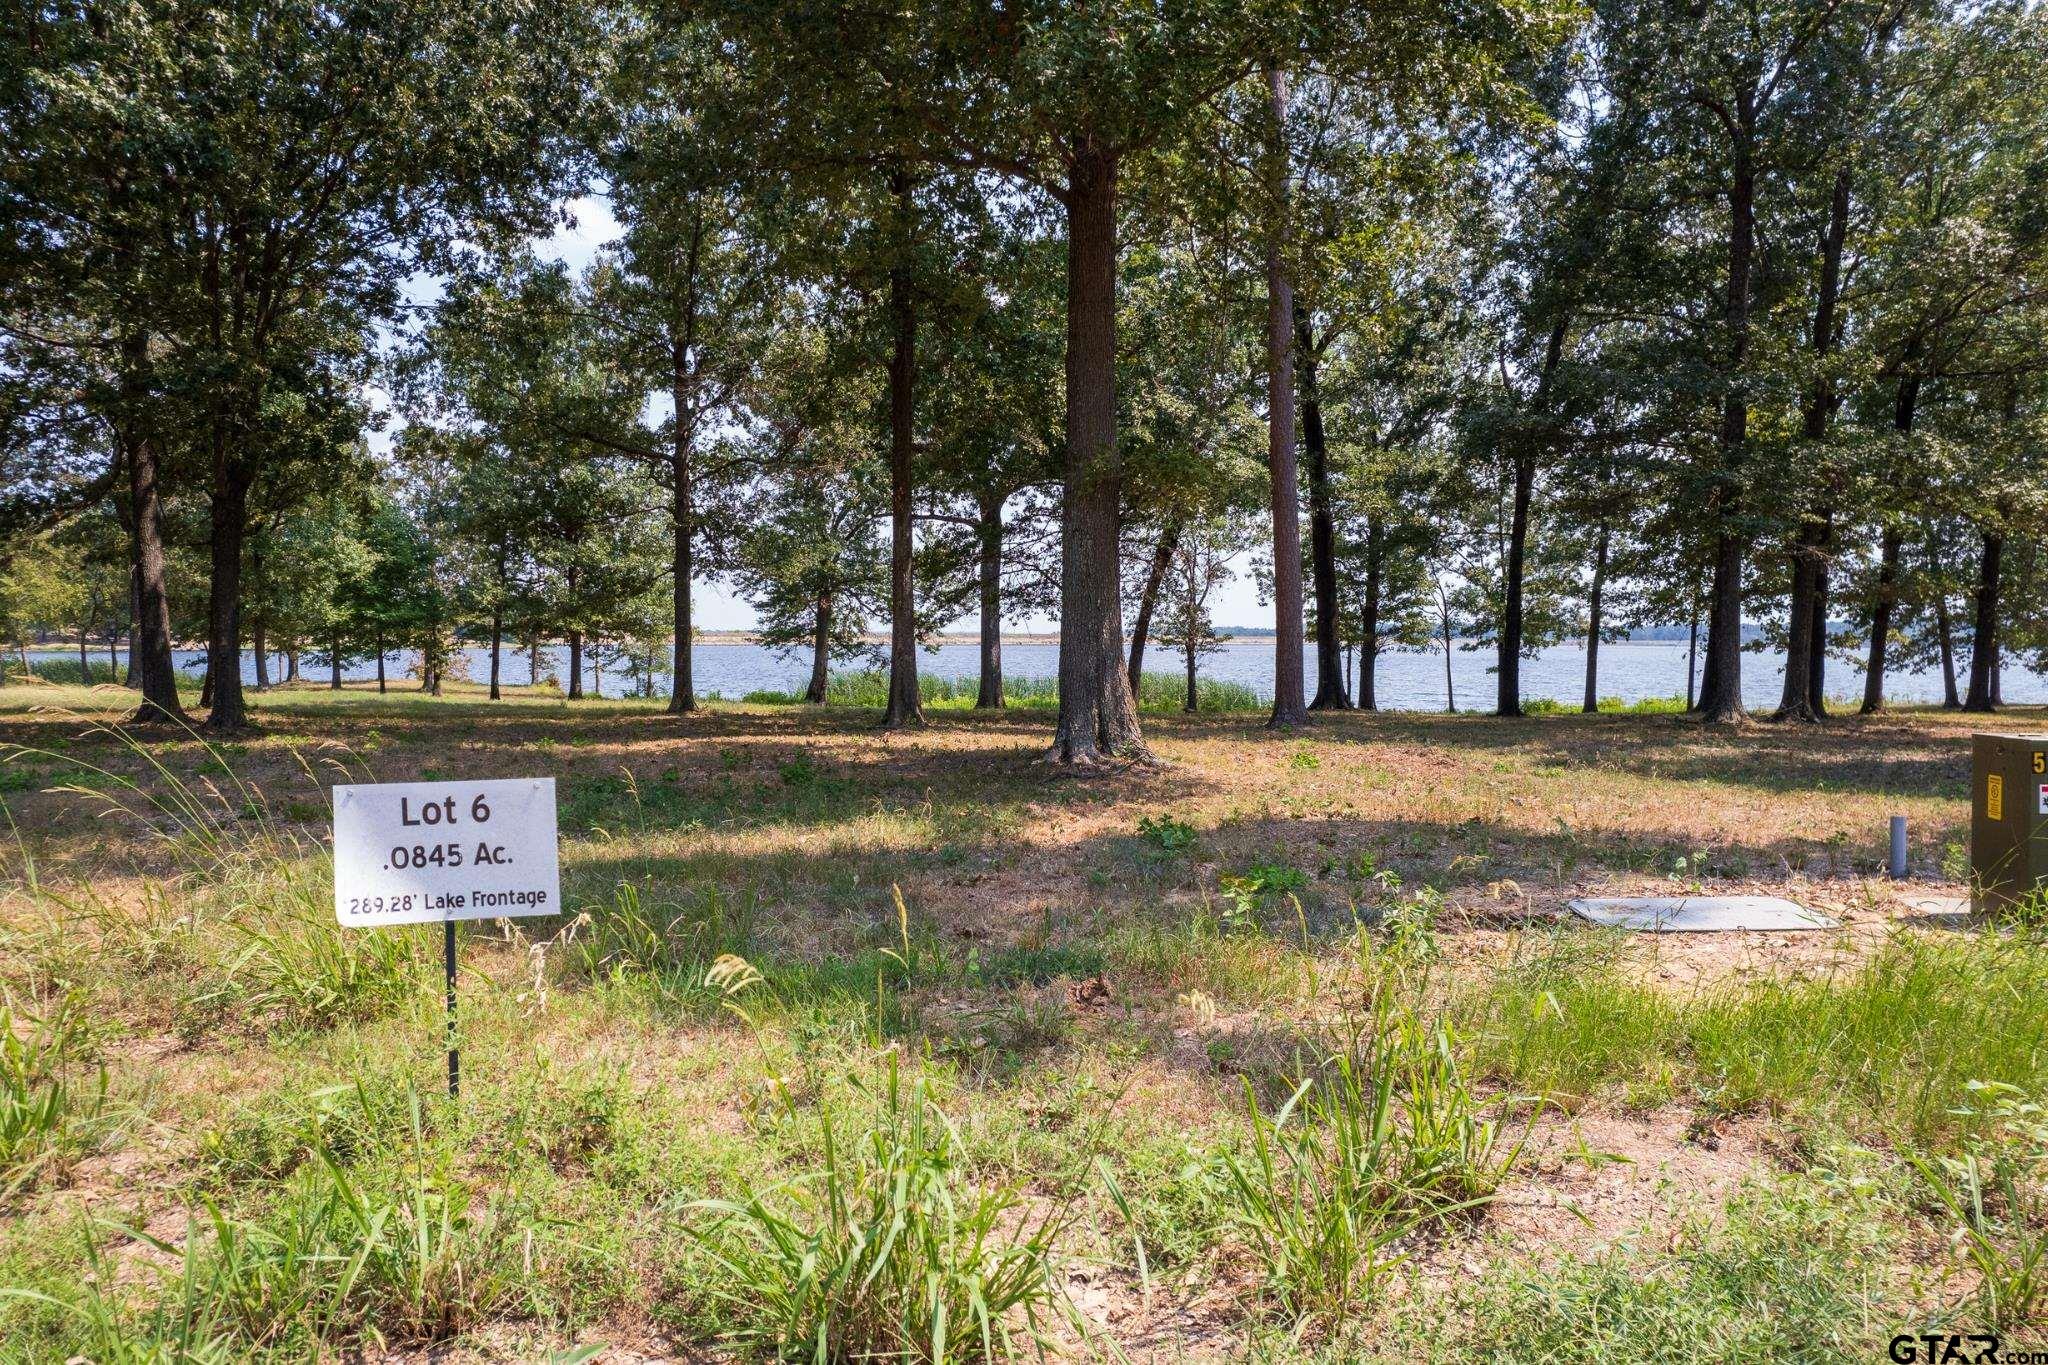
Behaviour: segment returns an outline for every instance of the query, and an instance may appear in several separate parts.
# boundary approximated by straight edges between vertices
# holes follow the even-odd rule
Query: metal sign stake
[[[457,951],[456,946],[456,922],[450,918],[444,922],[444,951],[447,1048],[448,1092],[451,1098],[457,1097],[459,1092],[460,1064],[457,1027],[456,978]]]

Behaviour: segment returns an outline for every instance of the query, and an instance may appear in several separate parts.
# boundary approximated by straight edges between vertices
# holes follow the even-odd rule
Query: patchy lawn
[[[1038,764],[1051,716],[937,711],[928,730],[882,735],[870,711],[721,705],[678,719],[651,703],[293,690],[256,698],[257,729],[225,745],[115,734],[125,693],[25,685],[0,689],[0,792],[16,834],[0,863],[0,966],[15,1044],[0,1073],[0,1358],[374,1354],[520,1360],[602,1345],[612,1360],[814,1352],[931,1352],[938,1302],[949,1356],[991,1347],[1151,1358],[1830,1359],[1882,1353],[1892,1333],[2001,1327],[2012,1346],[2047,1307],[2024,1264],[2043,1239],[2048,950],[2029,930],[1959,923],[1916,902],[1964,892],[1970,722],[1937,712],[1715,731],[1678,717],[1326,717],[1299,735],[1268,734],[1259,715],[1147,718],[1160,766],[1077,780]],[[332,926],[323,782],[555,775],[568,917],[463,929],[464,1096],[444,1097],[437,930],[343,932]],[[1839,933],[1623,937],[1562,918],[1572,895],[1693,890],[1779,893],[1842,918]],[[1888,815],[1909,817],[1915,880],[1904,889],[1881,878]]]

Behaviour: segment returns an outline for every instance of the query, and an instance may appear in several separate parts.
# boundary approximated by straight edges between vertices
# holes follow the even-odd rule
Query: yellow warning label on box
[[[1986,805],[1987,817],[1995,821],[2003,819],[2003,776],[1994,774],[1987,777]]]

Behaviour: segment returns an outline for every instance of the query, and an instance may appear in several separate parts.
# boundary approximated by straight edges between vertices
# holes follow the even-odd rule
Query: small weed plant
[[[1381,913],[1377,922],[1384,941],[1384,950],[1396,964],[1423,964],[1434,960],[1438,953],[1437,926],[1444,907],[1444,895],[1436,887],[1423,886],[1407,899],[1394,902]]]
[[[1297,868],[1282,864],[1256,864],[1239,874],[1225,874],[1221,879],[1221,888],[1225,896],[1224,919],[1227,928],[1245,930],[1255,927],[1259,914],[1269,901],[1280,896],[1293,896],[1307,888],[1309,879],[1306,873]]]
[[[1137,828],[1139,835],[1145,842],[1148,854],[1161,861],[1184,857],[1193,852],[1197,842],[1197,835],[1193,825],[1170,815],[1140,817]]]

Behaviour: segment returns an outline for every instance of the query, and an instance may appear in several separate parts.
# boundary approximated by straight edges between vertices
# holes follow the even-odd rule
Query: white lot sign
[[[555,914],[561,909],[554,780],[542,779],[338,785],[332,789],[336,912],[341,925],[354,927]]]

